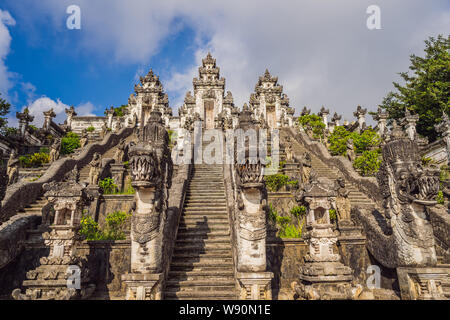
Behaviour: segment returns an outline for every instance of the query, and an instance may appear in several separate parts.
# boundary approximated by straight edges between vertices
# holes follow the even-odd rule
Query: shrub
[[[86,131],[89,132],[94,132],[95,131],[95,127],[91,126],[87,128]]]
[[[334,209],[330,209],[329,212],[330,221],[333,223],[333,222],[337,220],[336,210]]]
[[[381,162],[379,158],[379,154],[380,150],[378,148],[377,150],[367,151],[363,152],[363,154],[355,159],[353,166],[356,169],[364,176],[371,176],[375,175],[376,172],[378,172]]]
[[[105,227],[102,229],[100,229],[98,224],[92,217],[88,216],[83,216],[81,220],[81,228],[79,232],[85,239],[89,241],[108,240],[124,240],[125,238],[124,228],[127,221],[132,215],[124,212],[118,211],[107,215]]]
[[[301,238],[302,236],[302,229],[303,225],[296,227],[298,226],[292,225],[288,225],[283,229],[281,229],[279,233],[279,237],[284,238]]]
[[[305,215],[306,213],[306,207],[304,206],[294,206],[290,211],[290,213],[294,216],[298,218]]]
[[[276,192],[279,190],[288,183],[289,179],[290,178],[286,175],[280,174],[273,174],[275,175],[271,175],[265,176],[265,179],[266,185],[269,190],[269,191]]]
[[[324,137],[324,133],[325,125],[322,120],[322,118],[317,115],[313,114],[309,115],[305,115],[298,118],[298,122],[300,126],[302,126],[305,130],[310,129],[311,129],[313,133],[313,137],[317,139],[319,138],[323,138]]]
[[[50,158],[49,154],[42,152],[38,153],[36,153],[31,155],[21,156],[19,157],[19,161],[22,167],[25,168],[30,168],[42,166],[42,165],[50,162]]]
[[[442,191],[439,191],[437,196],[436,199],[437,203],[440,204],[444,204],[444,196]]]
[[[72,132],[68,132],[65,137],[64,136],[61,140],[61,154],[65,155],[73,153],[76,149],[80,148],[81,144],[80,143],[80,139],[78,135]]]
[[[100,181],[99,182],[99,187],[103,190],[104,194],[113,194],[118,192],[118,186],[115,184],[113,179],[108,177]]]
[[[356,133],[352,133],[351,136],[352,137],[356,153],[363,153],[363,152],[372,150],[380,145],[381,140],[378,134],[375,130],[371,129],[367,129],[362,133],[360,134]]]
[[[344,126],[336,126],[333,131],[329,137],[328,140],[330,144],[329,149],[331,151],[332,155],[338,155],[345,156],[347,151],[347,140],[350,138],[351,134],[350,132],[346,130]]]
[[[44,153],[49,154],[50,152],[49,148],[45,147],[41,147],[40,149],[40,153]]]

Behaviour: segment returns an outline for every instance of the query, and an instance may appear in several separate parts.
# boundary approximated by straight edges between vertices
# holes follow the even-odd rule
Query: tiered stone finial
[[[406,108],[405,111],[405,117],[402,122],[402,125],[404,125],[407,133],[410,140],[415,140],[416,138],[416,123],[417,123],[419,119],[419,115],[412,115],[410,111]]]
[[[352,114],[358,119],[358,123],[359,127],[358,127],[360,131],[364,129],[365,123],[366,121],[365,116],[367,112],[367,109],[363,109],[361,106],[357,106],[357,110]]]
[[[446,143],[447,148],[448,160],[450,163],[450,120],[448,116],[445,112],[443,112],[442,121],[442,122],[436,125],[435,126],[436,131],[441,134],[442,137]]]
[[[19,121],[19,130],[22,137],[24,136],[29,123],[30,123],[34,120],[34,116],[32,116],[29,114],[29,110],[27,106],[22,113],[18,112],[16,113],[16,117]]]
[[[331,120],[334,124],[334,126],[338,126],[340,125],[339,121],[342,119],[342,115],[339,115],[335,112]]]
[[[322,117],[322,120],[325,125],[325,129],[328,129],[328,116],[330,113],[329,109],[325,109],[325,108],[326,107],[322,106],[318,114],[318,115]]]
[[[305,106],[304,106],[301,112],[301,116],[309,115],[311,113],[311,109],[309,109]]]
[[[44,120],[43,129],[48,130],[50,129],[50,125],[53,118],[57,116],[56,115],[53,109],[53,108],[47,111],[43,112],[44,116]]]
[[[66,107],[65,112],[67,116],[66,123],[68,129],[71,130],[72,120],[74,116],[77,116],[77,112],[76,114],[74,106],[71,106],[68,110]]]
[[[385,136],[387,133],[387,125],[386,127],[387,120],[389,116],[388,112],[383,110],[382,108],[378,107],[378,110],[376,114],[372,116],[375,121],[378,121],[378,133],[380,137],[385,137]]]

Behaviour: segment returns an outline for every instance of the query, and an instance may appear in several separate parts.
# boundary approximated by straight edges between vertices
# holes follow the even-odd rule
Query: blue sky
[[[53,106],[58,115],[57,122],[65,121],[64,108],[73,104],[80,114],[102,114],[107,107],[126,103],[139,76],[146,74],[151,67],[159,75],[169,95],[170,104],[176,113],[187,90],[192,90],[192,81],[202,57],[210,50],[216,58],[223,76],[227,79],[227,89],[232,92],[238,107],[249,99],[259,76],[267,68],[278,77],[295,108],[300,111],[305,104],[317,112],[323,105],[351,120],[358,103],[374,111],[387,91],[392,90],[392,81],[398,81],[398,72],[407,70],[409,53],[421,54],[424,39],[441,33],[447,35],[450,28],[450,12],[448,1],[422,1],[408,0],[386,1],[345,0],[337,2],[332,0],[314,1],[310,0],[271,2],[249,0],[220,2],[203,1],[83,0],[2,0],[0,7],[0,92],[14,105],[9,124],[16,125],[14,113],[28,105],[36,116],[37,125],[42,119],[41,112]],[[82,30],[67,30],[66,25],[66,8],[73,3],[81,7]],[[381,30],[368,30],[366,8],[372,4],[378,4],[381,10]]]

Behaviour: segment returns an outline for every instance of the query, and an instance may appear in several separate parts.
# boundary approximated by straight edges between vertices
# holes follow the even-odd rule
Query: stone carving
[[[8,184],[7,165],[4,160],[3,156],[3,150],[0,150],[0,210],[1,208],[1,202],[3,199],[5,195]]]
[[[346,183],[344,178],[340,177],[337,180],[337,190],[336,205],[336,209],[338,217],[339,220],[343,220],[350,221],[350,216],[351,206],[350,201],[348,197],[350,192],[346,189]]]
[[[89,173],[89,185],[92,186],[96,186],[98,185],[100,172],[102,166],[102,162],[101,157],[99,153],[95,153],[92,160],[89,164],[90,168]]]
[[[447,150],[447,155],[448,163],[450,163],[450,120],[447,114],[444,111],[443,115],[443,119],[442,122],[436,125],[435,126],[436,131],[441,134],[442,137],[446,144]]]
[[[44,122],[43,127],[45,130],[49,130],[50,129],[50,125],[52,120],[56,115],[53,109],[53,108],[48,111],[44,112],[43,111],[44,117]]]
[[[125,144],[125,140],[122,140],[118,145],[113,159],[119,164],[123,162],[124,161],[126,145]]]
[[[354,148],[353,139],[348,139],[346,144],[347,148],[347,157],[349,161],[353,163],[356,158],[356,154]]]
[[[260,289],[264,290],[266,298],[271,296],[270,290],[270,282],[273,274],[266,271],[267,267],[266,262],[266,214],[265,209],[267,201],[264,181],[263,179],[265,166],[258,157],[255,159],[250,159],[250,154],[254,154],[247,142],[244,147],[245,157],[243,162],[235,156],[234,172],[236,187],[236,198],[237,206],[236,211],[238,223],[237,228],[238,235],[237,252],[237,269],[239,282],[244,292],[250,291],[252,294],[246,294],[240,297],[246,299],[260,299]],[[255,129],[255,126],[251,118],[251,112],[247,107],[241,112],[239,127],[244,130]]]
[[[362,286],[353,286],[352,283],[353,278],[351,269],[340,262],[341,258],[339,254],[335,253],[333,247],[337,240],[336,234],[333,232],[329,214],[330,209],[335,208],[336,197],[338,196],[334,182],[326,178],[317,178],[313,177],[310,183],[304,187],[303,199],[308,205],[308,209],[306,229],[306,233],[303,237],[308,245],[309,249],[308,254],[304,257],[305,263],[300,269],[299,283],[293,282],[291,286],[297,294],[300,299],[316,300],[341,299],[356,299],[362,291]]]
[[[127,299],[140,299],[145,300],[161,298],[161,286],[162,234],[166,218],[168,191],[172,184],[173,165],[168,145],[169,137],[161,119],[161,113],[157,111],[151,111],[148,123],[140,131],[138,143],[130,148],[129,153],[132,181],[132,185],[136,190],[136,208],[133,214],[131,230],[132,247],[131,260],[131,274],[124,275],[122,278],[127,285]]]
[[[108,133],[108,128],[106,123],[103,123],[101,130],[100,136],[102,140]]]
[[[86,129],[83,129],[81,136],[80,143],[80,148],[84,148],[88,143],[88,133]]]
[[[384,217],[377,211],[360,214],[359,220],[363,223],[367,236],[369,250],[380,263],[389,268],[406,267],[427,267],[436,265],[437,261],[436,257],[434,236],[429,216],[429,208],[436,204],[435,197],[439,189],[439,170],[431,168],[424,168],[421,164],[417,143],[404,136],[400,128],[396,126],[393,130],[390,141],[383,146],[383,160],[377,178],[384,201],[383,206]]]
[[[82,239],[79,235],[80,222],[84,206],[92,200],[92,196],[87,192],[86,185],[78,182],[79,174],[76,166],[73,171],[66,175],[63,181],[44,184],[45,196],[54,209],[55,213],[47,232],[42,235],[45,244],[49,249],[49,255],[40,259],[40,266],[26,273],[27,279],[23,284],[26,290],[24,295],[19,288],[12,291],[12,297],[17,300],[59,300],[82,299],[88,298],[95,289],[95,285],[89,283],[89,274],[86,257],[77,255],[76,247]],[[75,283],[70,278],[74,275]],[[47,216],[44,220],[49,220]]]
[[[52,163],[57,160],[59,159],[61,146],[61,139],[56,139],[54,143],[52,144],[50,152],[50,163]]]
[[[17,153],[17,151],[13,149],[11,152],[10,157],[8,161],[7,167],[8,185],[8,186],[14,184],[18,182],[19,174],[19,159]]]

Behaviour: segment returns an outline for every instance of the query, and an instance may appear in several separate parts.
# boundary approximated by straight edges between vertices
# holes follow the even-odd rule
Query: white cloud
[[[44,121],[44,117],[43,112],[47,111],[53,108],[54,113],[55,111],[56,117],[52,120],[56,123],[63,123],[66,118],[65,109],[70,107],[69,105],[65,104],[59,99],[55,101],[50,98],[44,96],[37,99],[31,103],[28,107],[31,115],[35,117],[32,124],[38,127],[42,127]],[[74,108],[79,116],[90,116],[94,115],[92,110],[95,110],[95,106],[91,102],[87,102],[79,105]]]
[[[373,0],[344,0],[258,1],[254,0],[204,1],[165,1],[77,0],[82,11],[81,50],[87,50],[101,57],[107,57],[116,62],[145,64],[157,53],[164,41],[170,41],[170,35],[178,30],[181,24],[173,22],[180,20],[195,31],[197,38],[208,39],[207,46],[201,45],[201,40],[193,45],[197,47],[196,58],[182,70],[177,70],[167,75],[160,75],[171,99],[171,106],[178,109],[186,91],[192,89],[192,80],[201,58],[209,48],[217,60],[221,73],[227,79],[227,90],[232,91],[236,105],[240,107],[249,97],[259,77],[267,67],[272,74],[277,76],[291,100],[291,105],[299,111],[305,104],[317,112],[322,105],[343,114],[349,120],[353,119],[352,113],[358,104],[373,110],[392,87],[392,81],[399,80],[397,73],[408,69],[410,53],[422,54],[425,38],[450,31],[449,1],[439,0],[432,1],[410,0],[378,0],[377,5],[381,8],[382,30],[368,30],[366,26],[366,8],[373,4]],[[31,19],[37,19],[40,11],[49,14],[61,36],[66,32],[64,16],[65,9],[73,0],[41,0],[27,5],[25,15]]]
[[[10,51],[10,47],[12,39],[9,31],[8,26],[14,26],[16,22],[12,17],[8,11],[4,11],[0,9],[0,93],[2,93],[3,98],[9,98],[8,93],[9,89],[13,87],[12,80],[14,76],[14,73],[10,72],[7,67],[5,62],[6,58]]]

